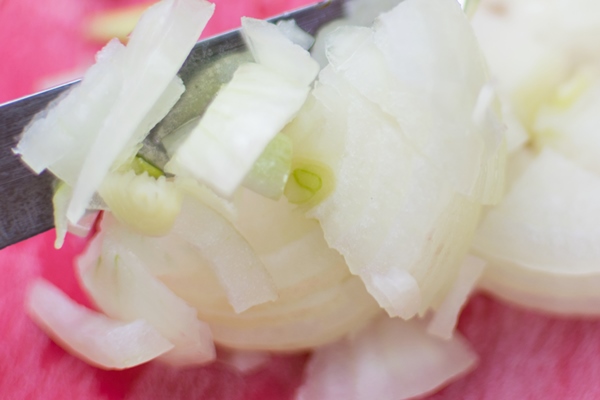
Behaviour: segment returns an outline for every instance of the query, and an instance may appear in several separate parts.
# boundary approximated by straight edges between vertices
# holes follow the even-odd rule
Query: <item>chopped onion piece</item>
[[[600,175],[600,141],[598,133],[600,125],[600,72],[594,69],[583,68],[568,80],[557,88],[555,95],[549,103],[543,105],[537,115],[534,125],[535,132],[534,139],[537,146],[548,146],[573,161],[595,173]]]
[[[474,256],[467,256],[460,269],[458,276],[449,292],[443,302],[437,309],[427,327],[427,332],[433,335],[446,339],[451,339],[453,335],[458,319],[461,310],[467,302],[469,297],[483,273],[486,262]]]
[[[22,137],[17,146],[15,152],[21,155],[22,160],[38,174],[59,162],[64,163],[71,159],[77,159],[80,165],[91,147],[96,135],[110,111],[112,104],[109,100],[117,96],[122,81],[120,75],[114,72],[122,61],[125,48],[118,40],[114,39],[107,44],[96,56],[97,63],[89,68],[83,77],[81,82],[66,93],[60,96],[43,111],[35,116],[32,121],[25,129]],[[64,173],[53,173],[73,187],[78,171],[68,171]],[[60,161],[66,157],[67,161]]]
[[[166,166],[166,171],[183,176],[190,175],[211,187],[224,196],[230,196],[238,187],[268,144],[293,117],[304,102],[309,91],[308,87],[292,83],[269,69],[259,64],[248,63],[239,67],[231,81],[221,90],[197,125]]]
[[[263,261],[278,293],[277,301],[257,305],[237,314],[228,301],[218,277],[208,259],[195,249],[184,248],[182,240],[173,234],[164,238],[144,238],[144,243],[138,243],[122,234],[114,238],[122,242],[150,265],[154,259],[170,259],[171,266],[153,269],[155,274],[170,288],[198,310],[200,318],[210,324],[216,342],[232,348],[287,351],[305,349],[340,338],[350,330],[363,326],[373,316],[382,312],[366,291],[360,279],[351,276],[341,255],[327,246],[318,223],[305,217],[303,212],[282,199],[276,202],[244,189],[236,202],[239,214],[235,221],[235,225]],[[223,250],[232,253],[236,248],[230,247]],[[169,242],[170,237],[177,239]]]
[[[66,184],[61,182],[57,184],[54,195],[52,199],[54,214],[54,224],[56,232],[56,237],[54,245],[56,249],[62,248],[68,229],[68,220],[66,216],[66,212],[72,193],[72,189]]]
[[[125,174],[114,172],[108,174],[99,190],[101,196],[117,219],[134,231],[150,236],[161,236],[167,234],[172,228],[181,209],[182,196],[175,183],[166,180],[164,176],[157,178],[150,177],[146,172],[138,176],[131,170]]]
[[[150,4],[142,4],[133,6],[125,7],[94,15],[89,23],[86,27],[86,34],[89,38],[103,42],[116,37],[124,42],[128,40],[128,35],[132,32],[136,24],[144,11],[148,8]]]
[[[179,147],[166,167],[167,171],[178,175],[191,176],[206,184],[223,196],[230,197],[241,183],[268,144],[297,113],[308,95],[309,87],[318,72],[318,65],[303,48],[295,44],[274,25],[250,18],[242,18],[242,33],[257,63],[244,63],[236,71],[232,79],[219,93],[209,106],[197,125]]]
[[[282,32],[284,36],[291,40],[293,43],[298,45],[304,49],[309,50],[314,43],[314,38],[308,33],[298,26],[295,20],[290,19],[288,20],[283,20],[279,21],[276,25],[278,29]]]
[[[408,0],[400,3],[396,8],[380,16],[371,35],[357,31],[358,37],[342,35],[344,30],[336,31],[328,52],[331,65],[364,95],[397,121],[404,135],[429,162],[445,174],[458,192],[475,201],[494,204],[500,199],[493,188],[502,186],[501,164],[491,172],[481,167],[495,157],[504,140],[498,112],[491,101],[481,122],[473,119],[473,113],[478,104],[481,92],[489,82],[487,67],[469,22],[457,2],[449,0]],[[493,181],[488,191],[481,192],[482,174],[489,174],[482,179]]]
[[[201,201],[188,197],[184,199],[181,213],[173,229],[173,233],[194,247],[210,265],[227,294],[229,301],[237,313],[241,312],[255,305],[275,300],[278,296],[277,291],[263,263],[249,244],[239,233],[232,224],[219,213]]]
[[[290,38],[283,34],[281,30],[276,26],[265,21],[251,18],[242,17],[242,33],[247,44],[256,62],[270,69],[279,75],[301,86],[307,86],[311,84],[316,77],[319,71],[319,66],[317,62],[311,58],[309,53],[299,45],[295,44]]]
[[[475,366],[477,358],[464,339],[457,335],[450,340],[446,341],[427,335],[423,323],[418,321],[407,322],[383,317],[372,324],[368,328],[334,344],[316,350],[308,364],[305,381],[295,396],[296,400],[334,400],[407,399],[426,394],[467,373]]]
[[[466,252],[478,221],[480,206],[457,194],[443,174],[422,157],[406,139],[398,126],[377,107],[368,101],[328,67],[321,74],[312,98],[296,120],[284,130],[292,138],[298,157],[309,157],[330,168],[336,180],[331,194],[310,210],[308,216],[317,218],[321,224],[328,244],[343,255],[352,273],[361,276],[369,292],[390,315],[410,318],[418,312],[423,312],[442,299]],[[394,283],[398,277],[402,277],[402,285]]]
[[[124,77],[116,96],[105,99],[111,103],[110,113],[106,116],[90,150],[86,157],[73,189],[73,196],[67,214],[70,221],[77,221],[83,214],[87,205],[113,164],[123,152],[127,152],[132,145],[137,145],[132,140],[140,139],[140,128],[143,132],[149,127],[144,125],[150,120],[157,121],[150,117],[162,95],[172,90],[170,86],[177,73],[213,12],[214,5],[204,0],[163,0],[148,9],[141,18],[129,41],[124,53],[119,75]]]
[[[475,253],[490,262],[481,284],[484,288],[508,300],[541,310],[561,313],[598,315],[600,297],[597,289],[600,278],[600,229],[600,178],[547,148],[527,168],[512,186],[511,190],[501,204],[490,211],[480,226],[474,241]]]
[[[123,369],[142,364],[163,354],[172,349],[173,345],[146,321],[139,319],[129,322],[124,322],[111,319],[77,304],[69,298],[54,286],[43,279],[39,279],[31,287],[28,294],[27,303],[28,312],[38,326],[54,339],[64,348],[91,364],[104,369]]]
[[[110,317],[124,321],[131,321],[142,319],[151,325],[175,346],[172,350],[161,356],[161,359],[175,365],[202,365],[215,359],[215,350],[210,329],[205,323],[198,320],[196,311],[173,293],[146,270],[141,260],[119,242],[100,234],[93,239],[85,254],[78,259],[77,270],[80,280],[87,292],[98,307]],[[105,215],[102,223],[103,227],[116,222],[109,215]]]
[[[293,149],[291,140],[286,135],[278,134],[267,146],[244,179],[243,186],[270,199],[277,200],[282,196],[290,173]]]

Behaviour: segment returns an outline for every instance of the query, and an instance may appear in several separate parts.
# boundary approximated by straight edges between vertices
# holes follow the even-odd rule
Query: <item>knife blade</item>
[[[34,115],[44,109],[52,100],[79,81],[75,81],[70,83],[0,105],[0,249],[48,230],[54,226],[52,201],[54,177],[47,171],[37,176],[11,151],[16,145],[23,130]],[[162,146],[161,139],[182,125],[203,112],[221,86],[230,79],[238,65],[251,59],[238,29],[198,42],[183,65],[179,73],[186,87],[186,91],[179,101],[169,113],[148,135],[140,152],[141,156],[159,166],[165,165],[167,159],[166,152]],[[328,0],[271,18],[271,22],[292,19],[304,30],[314,35],[323,25],[344,15],[344,0]]]

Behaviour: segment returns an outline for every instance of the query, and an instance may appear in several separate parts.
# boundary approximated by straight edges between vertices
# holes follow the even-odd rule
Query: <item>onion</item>
[[[101,234],[93,239],[85,255],[78,260],[77,272],[84,288],[98,307],[110,317],[124,321],[131,321],[142,319],[150,324],[175,346],[172,350],[160,357],[173,365],[202,365],[215,359],[215,350],[209,326],[197,319],[195,310],[174,294],[146,270],[142,262],[122,244],[105,237]],[[110,216],[105,216],[102,225],[115,223]]]
[[[554,97],[541,107],[536,117],[534,125],[535,132],[534,139],[537,146],[548,146],[596,174],[600,174],[600,163],[597,158],[600,153],[600,141],[597,133],[600,126],[600,117],[598,111],[600,107],[600,76],[596,67],[582,67],[569,79],[557,88]]]
[[[406,0],[376,20],[372,28],[346,26],[329,33],[325,50],[328,64],[322,71],[306,50],[312,40],[294,24],[275,25],[245,17],[242,32],[255,62],[243,62],[205,111],[165,142],[173,155],[165,170],[178,175],[168,178],[135,155],[145,135],[171,108],[185,89],[175,73],[213,8],[202,0],[164,0],[146,12],[126,48],[114,42],[101,56],[97,76],[118,72],[117,78],[103,78],[111,96],[100,95],[97,126],[81,139],[76,130],[61,133],[67,146],[83,143],[79,152],[64,151],[46,164],[74,190],[56,197],[58,206],[68,201],[67,220],[77,221],[97,190],[108,209],[99,232],[78,264],[79,279],[90,296],[107,316],[125,321],[145,320],[173,347],[158,357],[175,365],[203,364],[215,359],[214,344],[251,351],[296,351],[321,346],[311,364],[308,381],[298,398],[356,398],[377,397],[409,397],[425,393],[469,370],[476,359],[459,336],[451,337],[460,309],[481,273],[482,262],[469,258],[462,266],[484,205],[497,204],[502,194],[507,146],[500,117],[502,108],[469,24],[455,0]],[[431,309],[437,310],[427,329],[450,340],[443,342],[426,334],[426,322],[391,320],[381,314],[408,319],[427,314]],[[522,126],[514,122],[509,150],[516,151],[525,142]],[[375,15],[354,21],[365,2],[355,1],[345,6],[357,7],[350,23],[370,24]],[[336,387],[335,379],[345,379],[344,387]],[[57,221],[64,221],[64,213],[58,208]],[[353,382],[354,370],[362,375]]]
[[[234,287],[249,281],[235,263],[211,265],[211,253],[204,253],[188,239],[184,241],[176,229],[163,238],[150,238],[134,234],[122,226],[114,224],[103,228],[105,235],[126,248],[175,293],[197,309],[199,317],[210,325],[215,341],[220,344],[235,348],[261,350],[288,350],[305,349],[332,341],[361,326],[380,311],[365,290],[359,279],[350,275],[341,256],[327,246],[318,223],[307,218],[284,199],[276,202],[245,190],[237,201],[238,213],[234,220],[235,226],[257,253],[276,289],[277,300],[254,306],[238,313],[231,305],[227,294],[259,293],[258,286]],[[240,243],[219,241],[221,254],[231,261],[238,251],[243,262],[249,260]],[[196,228],[197,222],[186,212],[185,207],[180,218],[190,224],[190,232],[195,232],[195,240],[202,240]],[[200,224],[206,228],[206,234],[213,235],[220,230],[212,222]],[[219,277],[228,271],[235,274],[224,280]]]
[[[494,106],[490,104],[474,118],[475,107],[479,107],[487,77],[484,65],[469,27],[457,4],[451,1],[406,1],[380,19],[374,30],[352,27],[340,28],[331,34],[327,54],[331,64],[322,71],[312,97],[294,122],[284,130],[293,139],[296,157],[329,167],[334,178],[331,194],[309,210],[307,215],[320,221],[328,244],[343,255],[352,273],[360,276],[369,292],[390,315],[410,318],[440,304],[456,276],[477,224],[482,203],[493,203],[502,193],[503,170],[505,149]],[[399,25],[408,30],[397,37],[423,38],[424,43],[406,43],[403,47],[391,42]],[[462,45],[458,53],[451,53],[441,44],[451,40]],[[433,86],[442,86],[457,95],[441,97]],[[439,68],[423,64],[434,58]],[[448,148],[436,147],[448,140]],[[400,59],[401,53],[407,51],[409,55]]]
[[[112,167],[117,167],[135,154],[140,143],[151,128],[165,115],[178,99],[184,89],[180,79],[175,76],[213,11],[213,5],[203,0],[163,0],[147,10],[142,17],[127,46],[123,46],[115,38],[97,56],[97,64],[88,71],[80,84],[36,117],[33,123],[28,126],[16,150],[27,164],[38,174],[47,168],[73,188],[73,194],[67,212],[68,220],[75,224],[83,214],[94,193],[100,186],[105,176]]]
[[[120,173],[114,172],[107,175],[99,190],[101,196],[115,217],[135,231],[150,236],[159,236],[167,234],[172,228],[181,209],[182,196],[175,184],[166,180],[164,176],[156,178],[150,176],[145,172],[138,176],[131,170],[126,173]]]
[[[568,47],[559,45],[551,36],[556,40],[556,33],[550,31],[560,32],[555,22],[546,12],[552,3],[558,3],[553,0],[538,4],[529,0],[518,1],[510,0],[500,0],[498,1],[483,1],[472,21],[472,25],[489,65],[493,76],[497,78],[500,92],[512,102],[515,112],[526,127],[531,127],[535,114],[542,103],[553,93],[555,86],[564,80],[568,73],[571,65]],[[536,31],[542,28],[542,32]]]
[[[309,50],[312,46],[314,44],[315,38],[311,35],[298,26],[295,20],[291,19],[287,20],[280,20],[276,25],[282,34],[294,43],[298,45],[305,50]]]
[[[566,314],[598,315],[600,308],[597,285],[600,274],[598,269],[600,233],[600,178],[585,170],[550,149],[546,150],[529,164],[501,204],[491,210],[482,223],[474,240],[474,250],[480,256],[489,261],[489,266],[484,275],[482,287],[509,301],[541,310]]]
[[[427,332],[433,335],[446,339],[452,338],[461,311],[471,295],[484,271],[485,261],[472,256],[467,256],[460,269],[458,276],[448,294],[442,303],[435,312],[427,327]]]
[[[346,399],[350,400],[377,399],[406,399],[420,396],[433,391],[447,382],[468,372],[475,366],[476,356],[462,338],[457,335],[453,339],[446,341],[426,335],[423,323],[414,321],[408,322],[384,317],[376,321],[368,328],[337,343],[316,350],[309,363],[304,384],[300,388],[296,396],[296,400],[329,400]]]
[[[76,304],[58,289],[43,279],[39,279],[31,286],[27,298],[27,308],[29,314],[43,330],[71,352],[91,364],[104,369],[120,369],[129,368],[144,363],[165,353],[172,349],[173,345],[148,323],[141,319],[125,322],[114,320]]]
[[[308,86],[301,86],[281,76],[261,64],[248,63],[239,67],[231,80],[219,93],[208,108],[199,123],[180,146],[165,168],[169,172],[184,176],[191,176],[208,185],[222,195],[231,196],[241,183],[268,144],[294,115],[304,102],[309,90]]]
[[[303,48],[295,44],[273,24],[245,17],[242,21],[242,34],[256,62],[241,65],[234,74],[233,78],[219,93],[166,166],[166,170],[175,174],[192,176],[224,196],[231,196],[276,134],[293,118],[306,99],[310,85],[318,73],[318,65]]]
[[[311,58],[309,53],[301,46],[296,44],[282,33],[282,30],[273,25],[261,20],[244,17],[242,20],[242,33],[248,47],[257,63],[266,67],[275,72],[279,75],[301,86],[306,86],[311,84],[316,77],[319,71],[319,65]]]
[[[21,159],[36,173],[40,173],[47,168],[52,168],[55,175],[72,186],[76,183],[78,170],[71,167],[71,165],[81,166],[104,120],[109,113],[111,104],[107,100],[117,95],[121,81],[119,75],[114,73],[122,59],[125,48],[118,40],[114,39],[107,44],[96,56],[97,63],[88,70],[80,83],[48,105],[47,109],[36,115],[26,128],[15,152],[21,155]]]
[[[111,103],[111,111],[106,117],[90,151],[86,157],[73,190],[73,196],[67,214],[70,221],[75,222],[82,216],[88,203],[115,161],[125,151],[136,145],[136,140],[141,140],[152,126],[145,125],[149,119],[156,123],[161,119],[151,115],[163,93],[171,93],[171,85],[174,78],[214,10],[214,5],[203,0],[164,0],[149,8],[141,18],[130,38],[121,65],[122,80],[117,97],[107,99]]]

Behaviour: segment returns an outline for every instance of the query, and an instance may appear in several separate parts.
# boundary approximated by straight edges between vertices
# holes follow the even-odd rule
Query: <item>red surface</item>
[[[43,276],[60,287],[77,300],[86,303],[85,297],[78,288],[73,274],[72,259],[86,245],[83,239],[69,237],[63,250],[57,252],[52,248],[53,234],[48,233],[0,251],[0,399],[126,399],[283,400],[291,397],[294,389],[301,381],[306,356],[280,357],[261,370],[248,376],[243,376],[224,365],[178,371],[153,363],[123,372],[106,372],[90,367],[67,354],[51,342],[24,314],[23,304],[26,287],[36,276]],[[460,328],[481,356],[480,367],[472,374],[431,397],[438,400],[463,399],[600,399],[600,322],[555,319],[508,307],[486,297],[480,296],[472,300],[461,319]],[[98,45],[86,41],[81,34],[83,25],[92,12],[140,2],[109,0],[0,0],[0,103],[33,92],[44,79],[84,67],[91,62]],[[305,4],[311,0],[278,1],[217,0],[217,12],[208,29],[211,34],[237,26],[241,15],[264,17]]]

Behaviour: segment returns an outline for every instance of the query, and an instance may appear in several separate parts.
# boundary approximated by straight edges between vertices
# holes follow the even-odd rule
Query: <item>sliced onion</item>
[[[480,169],[490,158],[494,158],[503,141],[502,132],[498,130],[499,118],[491,102],[487,108],[489,120],[475,121],[472,116],[479,102],[481,91],[486,89],[489,79],[485,62],[469,23],[457,1],[433,0],[401,2],[397,7],[379,17],[371,39],[364,38],[365,42],[354,44],[356,52],[366,52],[364,57],[349,51],[329,58],[331,65],[371,101],[375,103],[387,114],[396,120],[408,141],[436,167],[443,172],[460,193],[474,200],[492,204],[498,200],[492,189],[503,181],[490,185],[491,194],[478,191],[480,175],[488,171]],[[377,68],[363,79],[359,79],[360,71],[377,62]],[[486,180],[497,180],[501,164],[495,173],[490,173]],[[353,38],[345,37],[337,39],[348,44]],[[388,79],[378,73],[387,69]]]
[[[540,146],[548,146],[596,174],[600,174],[600,163],[598,155],[600,154],[600,142],[598,131],[600,124],[600,72],[595,68],[581,68],[569,79],[557,88],[555,95],[549,102],[543,105],[537,115],[534,123],[535,135],[535,145]]]
[[[166,171],[183,176],[191,176],[210,187],[225,197],[230,197],[239,186],[269,143],[296,114],[306,99],[309,91],[308,85],[314,80],[319,68],[308,52],[285,36],[276,26],[263,21],[247,18],[242,18],[242,32],[256,62],[243,64],[237,69],[230,82],[226,84],[209,106],[197,125],[193,128],[166,166]]]
[[[70,221],[75,222],[82,216],[88,203],[115,161],[134,144],[132,140],[140,139],[138,135],[147,133],[145,124],[149,122],[157,122],[152,116],[148,117],[165,91],[170,94],[170,85],[214,10],[214,5],[204,0],[164,0],[149,8],[144,14],[131,36],[124,54],[119,74],[123,79],[117,95],[106,99],[111,104],[110,113],[106,116],[89,152],[86,156],[73,189],[73,196],[67,214]]]
[[[529,164],[501,204],[490,211],[480,226],[474,241],[474,249],[479,256],[489,261],[482,283],[483,287],[499,296],[519,304],[546,311],[568,314],[598,315],[600,300],[597,288],[600,277],[600,251],[598,245],[600,241],[600,178],[551,150],[547,149]]]
[[[235,226],[257,253],[276,289],[277,300],[256,305],[242,312],[236,312],[228,298],[228,291],[237,290],[239,294],[260,292],[255,286],[234,287],[246,282],[233,261],[238,253],[248,262],[242,246],[217,239],[224,247],[214,247],[214,253],[206,252],[182,239],[176,230],[169,235],[159,238],[149,238],[134,234],[119,225],[108,226],[104,232],[142,260],[149,270],[162,281],[175,293],[197,309],[200,318],[210,324],[216,342],[231,348],[286,351],[304,349],[330,342],[363,325],[373,316],[380,313],[380,309],[367,293],[360,279],[351,276],[341,256],[327,246],[318,223],[305,217],[302,210],[297,210],[284,199],[275,202],[245,189],[235,203],[239,211],[233,219]],[[217,269],[211,263],[211,257],[220,257],[231,262],[221,268],[230,268],[232,276],[224,285]],[[205,233],[213,235],[221,229],[211,223],[198,224],[207,229]],[[180,216],[192,226],[199,226],[185,211]],[[196,240],[203,239],[202,231],[195,229]]]
[[[308,33],[298,26],[295,20],[290,19],[288,20],[283,20],[279,21],[276,25],[278,29],[282,32],[284,36],[291,40],[293,43],[298,45],[304,49],[309,50],[314,43],[314,37]],[[313,79],[317,76],[315,72],[315,76]]]
[[[216,342],[234,348],[262,350],[289,350],[304,349],[331,341],[342,336],[351,329],[361,326],[380,310],[368,295],[359,279],[351,277],[341,256],[327,246],[317,222],[306,218],[301,210],[297,210],[283,199],[276,203],[246,190],[238,202],[239,214],[236,225],[257,251],[273,279],[278,293],[277,301],[256,306],[239,314],[235,314],[223,299],[223,294],[215,293],[216,278],[209,273],[210,269],[200,263],[195,271],[190,270],[161,275],[161,279],[176,292],[197,308],[200,316],[211,324]]]
[[[329,400],[406,399],[424,395],[465,374],[475,366],[477,357],[462,338],[457,335],[453,339],[446,341],[426,335],[424,324],[418,321],[405,322],[397,319],[389,319],[384,317],[371,324],[368,328],[337,343],[316,350],[309,362],[304,383],[296,394],[296,400]]]
[[[54,195],[52,199],[54,214],[54,224],[56,232],[56,237],[54,245],[56,249],[62,248],[68,229],[68,221],[66,215],[66,211],[72,194],[72,190],[66,183],[59,183],[55,189]]]
[[[173,345],[158,332],[152,325],[141,319],[125,322],[111,319],[77,304],[48,282],[41,278],[32,285],[28,294],[27,303],[28,312],[33,319],[41,328],[64,348],[91,364],[104,369],[123,369],[142,364],[163,354],[172,349]]]
[[[126,173],[113,172],[107,175],[98,191],[115,217],[135,231],[150,236],[161,236],[167,234],[173,226],[181,208],[182,196],[174,182],[169,181],[163,176],[157,178],[151,177],[145,172],[138,176],[131,170]]]
[[[292,165],[293,144],[287,136],[279,134],[274,137],[254,164],[249,172],[245,177],[243,182],[243,186],[261,195],[274,200],[278,200],[283,194],[290,172]]]
[[[319,66],[317,62],[311,58],[309,53],[301,46],[296,44],[279,29],[274,25],[262,20],[244,17],[242,20],[242,33],[247,44],[256,62],[272,70],[282,77],[296,83],[300,86],[307,86],[311,84],[318,74]]]
[[[488,0],[482,2],[472,21],[472,25],[490,66],[491,73],[498,81],[500,93],[507,97],[513,105],[516,114],[526,127],[530,128],[537,110],[552,94],[556,85],[564,80],[571,66],[568,48],[563,47],[550,37],[560,32],[553,17],[543,14],[557,2],[553,0],[546,2],[540,6],[529,0],[520,1],[510,0],[494,1]],[[538,31],[541,27],[543,32]]]
[[[441,304],[436,310],[427,327],[427,332],[433,335],[446,339],[452,338],[461,310],[467,302],[476,285],[483,273],[486,262],[476,257],[471,256],[467,256],[460,269],[458,276],[448,294]]]
[[[202,202],[189,197],[184,200],[181,213],[173,229],[173,233],[195,248],[209,264],[227,294],[227,298],[236,312],[241,312],[255,305],[275,300],[278,296],[276,288],[262,261],[258,258],[255,252],[244,237],[219,213]]]
[[[40,173],[64,159],[78,158],[80,164],[91,147],[97,131],[110,111],[111,103],[106,100],[116,96],[122,81],[120,75],[113,72],[122,60],[125,48],[118,40],[114,39],[107,44],[96,56],[97,63],[88,70],[79,84],[50,104],[47,109],[36,115],[24,131],[23,136],[17,145],[16,152],[20,154],[23,161],[36,173]],[[71,185],[75,184],[77,171],[68,171],[57,176]]]
[[[260,64],[248,63],[238,67],[233,78],[217,95],[198,124],[177,150],[173,157],[165,167],[167,171],[178,175],[191,176],[206,184],[224,196],[231,196],[274,136],[292,119],[304,102],[309,91],[308,86],[301,86],[286,79]]]
[[[293,140],[299,157],[312,158],[331,168],[336,178],[332,194],[311,210],[308,215],[319,219],[328,243],[343,255],[353,273],[361,276],[369,291],[389,314],[409,318],[418,312],[422,312],[440,300],[455,274],[467,249],[479,215],[480,205],[469,201],[456,193],[442,174],[425,159],[407,142],[397,125],[378,108],[358,94],[329,68],[322,72],[312,100],[293,124],[285,129]],[[400,276],[405,284],[398,284]]]
[[[210,329],[205,323],[198,320],[195,310],[179,298],[146,270],[142,262],[122,244],[100,234],[91,242],[87,252],[77,261],[77,269],[81,283],[97,306],[110,317],[125,321],[131,321],[142,319],[150,324],[174,345],[173,349],[160,357],[165,361],[175,365],[202,365],[215,359],[215,350]],[[109,214],[103,218],[102,225],[114,223]]]

